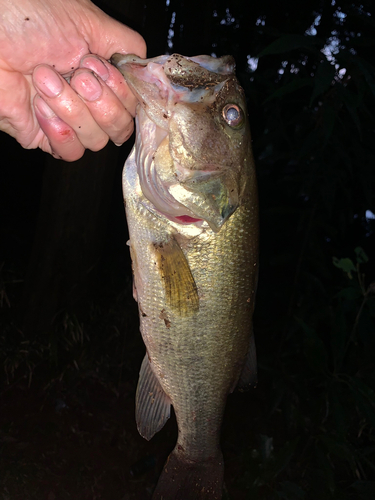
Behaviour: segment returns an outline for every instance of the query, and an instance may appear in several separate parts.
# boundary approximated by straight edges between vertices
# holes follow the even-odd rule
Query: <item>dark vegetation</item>
[[[256,309],[255,326],[259,365],[259,384],[257,390],[230,396],[223,430],[227,499],[342,500],[375,498],[375,197],[375,9],[371,0],[287,1],[274,8],[274,2],[179,2],[170,0],[170,4],[151,2],[145,8],[128,4],[121,9],[112,1],[101,5],[105,10],[135,27],[145,36],[151,57],[170,50],[188,55],[200,53],[234,54],[238,75],[247,95],[259,184],[261,227],[261,270]],[[71,229],[47,249],[57,257],[47,260],[40,249],[48,245],[50,225],[40,224],[35,234],[41,192],[52,188],[45,172],[42,190],[43,153],[24,151],[4,136],[0,138],[9,154],[1,166],[0,345],[1,409],[0,418],[0,499],[147,499],[176,436],[173,422],[148,444],[136,434],[133,411],[137,373],[143,354],[131,292],[131,280],[120,184],[121,166],[127,151],[111,160],[115,167],[113,192],[106,195],[105,209],[99,209],[93,222],[100,221],[101,237],[81,242],[73,223],[86,226],[78,206],[74,218],[60,221]],[[65,282],[41,279],[41,261],[56,264],[48,270],[48,277],[64,274]],[[53,160],[44,168],[60,172],[62,184],[73,171]],[[77,266],[94,240],[96,246],[88,268]],[[73,232],[79,257],[70,252],[69,235]],[[41,308],[40,296],[58,298]],[[39,305],[38,319],[29,312]],[[82,208],[88,198],[81,194]],[[50,315],[43,320],[43,309]]]

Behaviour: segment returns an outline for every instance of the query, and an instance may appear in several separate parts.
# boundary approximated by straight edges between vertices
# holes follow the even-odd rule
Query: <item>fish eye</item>
[[[227,124],[232,127],[236,127],[242,124],[243,120],[243,112],[241,108],[237,105],[232,103],[224,106],[222,112],[223,117]]]

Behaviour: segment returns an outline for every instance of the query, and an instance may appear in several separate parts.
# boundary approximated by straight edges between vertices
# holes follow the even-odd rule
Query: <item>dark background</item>
[[[375,202],[375,63],[375,9],[372,1],[318,0],[275,2],[216,1],[124,2],[96,2],[106,12],[139,31],[147,41],[149,57],[165,53],[235,55],[238,76],[247,96],[259,185],[261,238],[260,277],[255,316],[255,328],[259,366],[259,386],[246,394],[236,393],[228,398],[222,441],[226,467],[226,498],[231,500],[260,499],[375,499],[375,402],[374,385],[375,327]],[[131,294],[131,277],[121,187],[121,170],[132,141],[119,149],[111,145],[100,153],[87,152],[81,161],[66,165],[39,151],[25,151],[11,138],[1,132],[0,207],[0,500],[54,499],[148,499],[177,434],[173,418],[149,444],[137,434],[134,419],[134,395],[144,348],[138,332],[137,310]]]

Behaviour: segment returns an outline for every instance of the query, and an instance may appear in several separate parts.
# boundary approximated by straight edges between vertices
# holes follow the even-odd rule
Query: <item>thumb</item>
[[[108,60],[115,52],[135,54],[142,58],[146,58],[146,43],[141,35],[127,26],[112,18],[97,7],[93,5],[94,8],[93,17],[90,21],[90,26],[88,35],[88,39],[90,52],[99,55]]]

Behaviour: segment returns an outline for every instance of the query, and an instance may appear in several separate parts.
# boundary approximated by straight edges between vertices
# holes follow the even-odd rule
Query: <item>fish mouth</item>
[[[214,58],[206,55],[191,57],[182,56],[178,54],[164,55],[148,59],[143,59],[131,54],[124,55],[116,53],[111,58],[111,62],[121,71],[129,86],[140,102],[145,108],[149,106],[152,113],[152,120],[160,119],[171,101],[197,102],[212,93],[212,89],[226,81],[229,77],[234,75],[235,63],[232,56],[224,56],[220,58]],[[161,117],[155,116],[158,109],[163,113]],[[161,123],[165,123],[162,119]]]
[[[111,59],[124,76],[130,88],[139,101],[136,119],[136,140],[135,144],[137,169],[141,188],[144,196],[160,213],[176,223],[200,225],[205,220],[213,231],[218,232],[225,222],[239,206],[239,185],[235,173],[227,169],[224,173],[219,165],[212,164],[206,160],[189,168],[175,160],[170,138],[173,131],[176,104],[189,106],[204,102],[205,107],[214,102],[217,94],[234,71],[234,60],[230,55],[218,59],[207,56],[200,56],[189,58],[176,54],[147,59],[142,59],[133,55],[114,54]],[[163,156],[157,153],[163,144],[165,152]]]
[[[203,219],[198,219],[191,217],[187,215],[183,215],[181,216],[176,216],[175,218],[182,224],[190,224],[198,222],[199,222]]]

